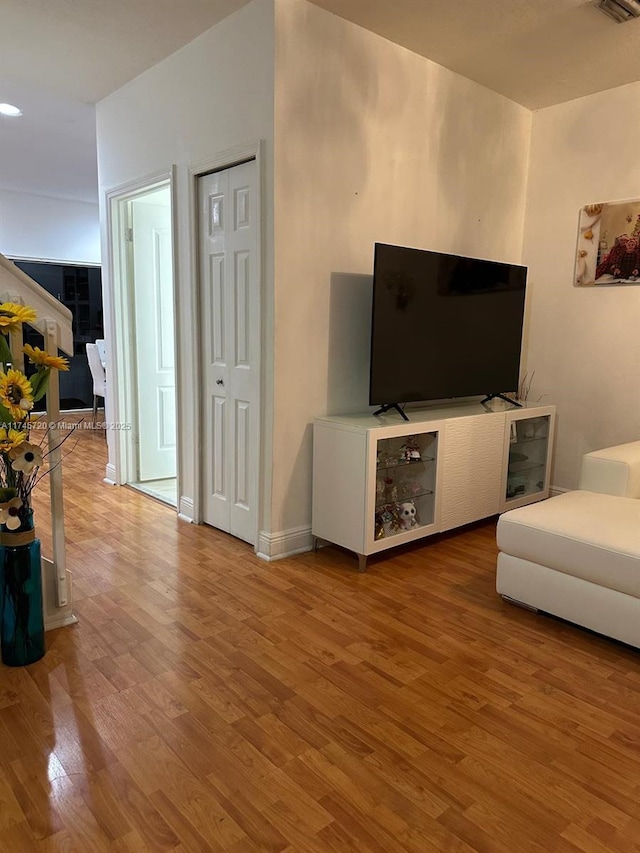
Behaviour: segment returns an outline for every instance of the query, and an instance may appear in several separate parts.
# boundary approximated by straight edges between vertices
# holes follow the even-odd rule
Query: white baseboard
[[[116,468],[114,464],[108,463],[105,469],[105,476],[103,480],[106,483],[110,485],[117,485],[116,472]]]
[[[73,597],[72,592],[72,573],[66,569],[66,579],[67,603],[60,608],[57,604],[57,582],[54,564],[50,559],[43,557],[41,561],[42,572],[43,611],[45,631],[73,624],[78,621],[72,610]]]
[[[179,500],[178,516],[180,519],[189,523],[194,523],[195,517],[194,501],[192,498],[181,496]]]
[[[45,619],[45,632],[58,628],[65,627],[78,623],[78,619],[73,613],[65,615],[60,614],[54,617],[51,616]]]
[[[311,550],[313,546],[313,539],[311,527],[307,525],[276,533],[270,534],[265,531],[260,532],[258,541],[257,556],[262,559],[268,561],[280,559]]]

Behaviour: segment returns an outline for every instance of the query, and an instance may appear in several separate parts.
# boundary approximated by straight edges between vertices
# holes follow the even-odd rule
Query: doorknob
[[[223,379],[217,379],[216,382],[217,385],[223,386],[224,384],[224,383]]]

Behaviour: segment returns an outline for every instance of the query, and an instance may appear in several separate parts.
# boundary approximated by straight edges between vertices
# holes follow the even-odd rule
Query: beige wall
[[[573,286],[580,209],[586,204],[640,198],[640,159],[637,152],[640,135],[640,84],[636,83],[534,113],[523,260],[529,267],[529,310],[526,347],[526,368],[535,372],[531,396],[558,406],[558,426],[553,483],[561,488],[576,487],[581,455],[590,450],[640,438],[640,286],[579,288]]]
[[[312,417],[329,412],[360,411],[367,408],[371,279],[374,241],[387,242],[520,263],[531,118],[531,112],[423,58],[301,0],[276,0],[275,313],[275,396],[272,530],[286,530],[310,524]]]
[[[263,244],[264,322],[268,329],[272,312],[270,296],[273,290],[273,117],[274,13],[272,0],[255,0],[97,105],[98,158],[103,228],[103,258],[108,270],[105,298],[106,317],[111,307],[110,278],[106,228],[105,192],[177,166],[176,199],[179,348],[179,368],[177,389],[181,434],[182,508],[186,515],[195,498],[194,428],[197,415],[193,390],[197,356],[194,329],[198,328],[194,299],[196,278],[191,256],[193,219],[189,195],[189,168],[210,160],[229,149],[263,140]],[[269,409],[271,390],[270,352],[265,353],[265,398]],[[265,456],[269,455],[269,412],[265,412]],[[262,498],[263,509],[268,513],[270,500]],[[110,443],[110,456],[113,463],[115,448]]]

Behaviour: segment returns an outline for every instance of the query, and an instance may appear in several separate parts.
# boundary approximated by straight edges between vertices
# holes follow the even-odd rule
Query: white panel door
[[[202,486],[204,521],[255,545],[257,533],[258,455],[258,411],[260,336],[260,300],[258,254],[258,229],[256,199],[256,162],[251,161],[198,179],[202,389],[204,402],[202,410],[203,459]]]
[[[173,281],[170,192],[168,187],[131,201],[131,217],[133,252],[135,327],[135,346],[137,393],[138,443],[138,479],[142,481],[176,477],[176,431]]]

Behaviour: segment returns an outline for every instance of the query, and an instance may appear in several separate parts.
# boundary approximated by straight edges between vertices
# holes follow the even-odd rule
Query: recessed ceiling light
[[[17,107],[11,104],[5,103],[0,103],[0,114],[6,116],[17,117],[22,115],[22,111]]]

